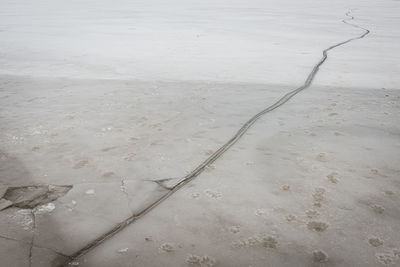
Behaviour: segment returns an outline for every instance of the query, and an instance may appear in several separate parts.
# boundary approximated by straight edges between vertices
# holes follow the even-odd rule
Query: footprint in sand
[[[328,224],[324,222],[312,221],[311,221],[307,223],[307,228],[312,231],[318,232],[322,232],[326,230],[328,228]]]
[[[110,177],[114,175],[114,172],[107,172],[103,174],[103,177],[107,177],[106,178]]]
[[[385,208],[379,205],[375,204],[371,204],[370,207],[375,213],[379,214],[383,214],[383,213],[385,210]]]
[[[193,192],[191,195],[192,198],[197,199],[200,197],[200,193],[196,192]]]
[[[322,204],[321,203],[324,199],[324,195],[326,191],[324,188],[315,188],[314,193],[312,194],[314,201],[314,206],[317,207],[321,207]]]
[[[383,241],[380,239],[376,237],[372,237],[368,239],[369,244],[374,247],[379,247],[379,246],[383,245]]]
[[[291,185],[285,184],[281,186],[281,190],[286,191],[290,191],[290,186]]]
[[[107,147],[100,150],[103,152],[108,152],[109,151],[118,148],[115,146],[111,147]]]
[[[77,162],[74,166],[74,169],[79,169],[87,165],[89,161],[85,159],[86,160],[81,160]]]
[[[371,169],[370,172],[371,174],[378,175],[379,173],[380,172],[376,169]]]
[[[323,252],[325,251],[319,250],[315,250],[312,252],[313,256],[313,262],[316,263],[323,263],[328,261],[328,257],[327,253]]]
[[[340,183],[339,182],[338,173],[336,172],[332,172],[331,174],[327,175],[328,181],[334,184]]]
[[[386,190],[382,192],[386,195],[385,196],[391,197],[394,196],[394,192],[390,190]]]
[[[318,216],[319,214],[319,212],[314,210],[306,210],[306,212],[305,212],[307,217],[310,218],[314,218]]]
[[[326,153],[319,153],[316,157],[315,159],[318,161],[325,162],[327,161]]]
[[[253,236],[243,240],[234,241],[232,244],[234,248],[248,248],[257,246],[260,242],[258,237],[257,236]]]
[[[286,221],[291,222],[296,220],[296,216],[295,216],[291,214],[290,214],[285,217]]]
[[[278,241],[273,237],[269,236],[267,237],[263,237],[261,240],[261,245],[266,248],[276,248],[278,244]]]
[[[396,259],[400,259],[400,249],[399,248],[395,248],[392,250],[394,257],[395,255]]]
[[[231,226],[229,229],[229,231],[235,234],[239,232],[240,232],[240,227],[238,226]]]
[[[125,158],[124,156],[124,160],[129,161],[133,161],[134,157],[135,159],[136,154],[134,153],[129,153]]]
[[[176,249],[175,248],[174,244],[170,243],[165,243],[161,245],[159,249],[161,253],[162,252],[172,252]]]
[[[270,236],[265,236],[261,237],[257,236],[253,236],[246,239],[233,242],[233,247],[238,248],[245,248],[260,247],[276,249],[278,245],[278,241],[274,237]]]
[[[206,191],[205,189],[205,194],[209,197],[211,198],[218,199],[222,198],[222,193],[217,191],[213,191],[209,189],[207,189]]]
[[[376,253],[375,255],[377,259],[381,264],[386,265],[392,265],[394,262],[392,254],[388,253]]]
[[[189,266],[208,267],[212,267],[216,265],[216,260],[206,255],[202,256],[200,256],[189,254],[187,258],[186,257],[186,262]]]

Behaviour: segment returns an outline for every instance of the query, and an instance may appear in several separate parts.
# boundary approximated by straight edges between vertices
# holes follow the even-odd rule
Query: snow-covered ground
[[[57,266],[68,262],[68,258],[130,217],[137,214],[169,192],[165,184],[172,185],[189,173],[221,146],[252,116],[302,84],[327,47],[362,34],[362,30],[342,23],[348,11],[356,18],[351,22],[371,30],[367,36],[330,51],[328,60],[323,64],[312,85],[283,106],[261,118],[234,146],[196,178],[142,217],[111,238],[100,242],[84,255],[70,261],[68,265],[91,266],[358,266],[400,265],[400,118],[400,51],[400,1],[376,0],[238,1],[234,0],[172,1],[85,0],[61,1],[0,0],[0,196],[0,266]],[[166,183],[153,181],[169,179]]]

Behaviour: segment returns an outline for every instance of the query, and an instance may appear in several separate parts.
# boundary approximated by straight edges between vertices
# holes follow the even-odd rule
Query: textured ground
[[[396,50],[400,43],[400,1],[374,1],[271,1],[134,1],[5,1],[0,2],[0,196],[0,266],[55,266],[68,263],[68,258],[127,218],[140,212],[169,191],[164,185],[172,185],[189,173],[221,146],[252,116],[301,84],[322,55],[322,50],[334,44],[362,34],[362,30],[341,23],[348,11],[356,18],[353,22],[372,31],[368,36],[332,50],[311,86],[283,106],[262,118],[233,147],[195,179],[125,229],[68,264],[83,266],[400,266],[400,167],[400,90],[400,53]],[[172,178],[164,184],[154,181]]]

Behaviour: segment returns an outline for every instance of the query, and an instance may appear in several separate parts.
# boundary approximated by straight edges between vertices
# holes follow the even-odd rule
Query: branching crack
[[[147,180],[153,182],[154,182],[160,186],[161,187],[167,190],[172,190],[173,188],[173,186],[170,186],[166,183],[171,181],[177,178],[164,178],[166,179],[151,180]]]
[[[68,256],[60,252],[48,247],[44,247],[36,245],[32,243],[32,238],[31,241],[27,241],[20,239],[18,239],[2,235],[0,235],[0,238],[7,240],[18,242],[21,242],[27,244],[28,242],[31,246],[32,244],[32,248],[29,249],[31,249],[36,248],[49,250],[55,253],[56,254],[67,258]]]

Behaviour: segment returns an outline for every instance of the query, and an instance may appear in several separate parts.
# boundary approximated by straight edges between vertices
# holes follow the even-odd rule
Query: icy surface
[[[311,87],[277,110],[264,117],[231,149],[197,178],[140,219],[73,262],[82,266],[371,266],[400,263],[399,173],[400,147],[399,138],[400,80],[399,55],[400,2],[391,0],[283,1],[193,0],[185,1],[71,0],[1,0],[0,5],[0,190],[2,198],[8,189],[39,185],[72,186],[68,191],[37,205],[16,207],[2,200],[4,210],[0,211],[0,253],[4,266],[56,266],[128,218],[137,214],[166,194],[171,187],[220,147],[253,115],[303,83],[324,49],[334,44],[359,35],[363,31],[340,22],[349,10],[356,18],[353,22],[372,31],[368,36],[331,51]],[[20,190],[22,199],[41,198],[49,192],[45,189],[29,195]]]

